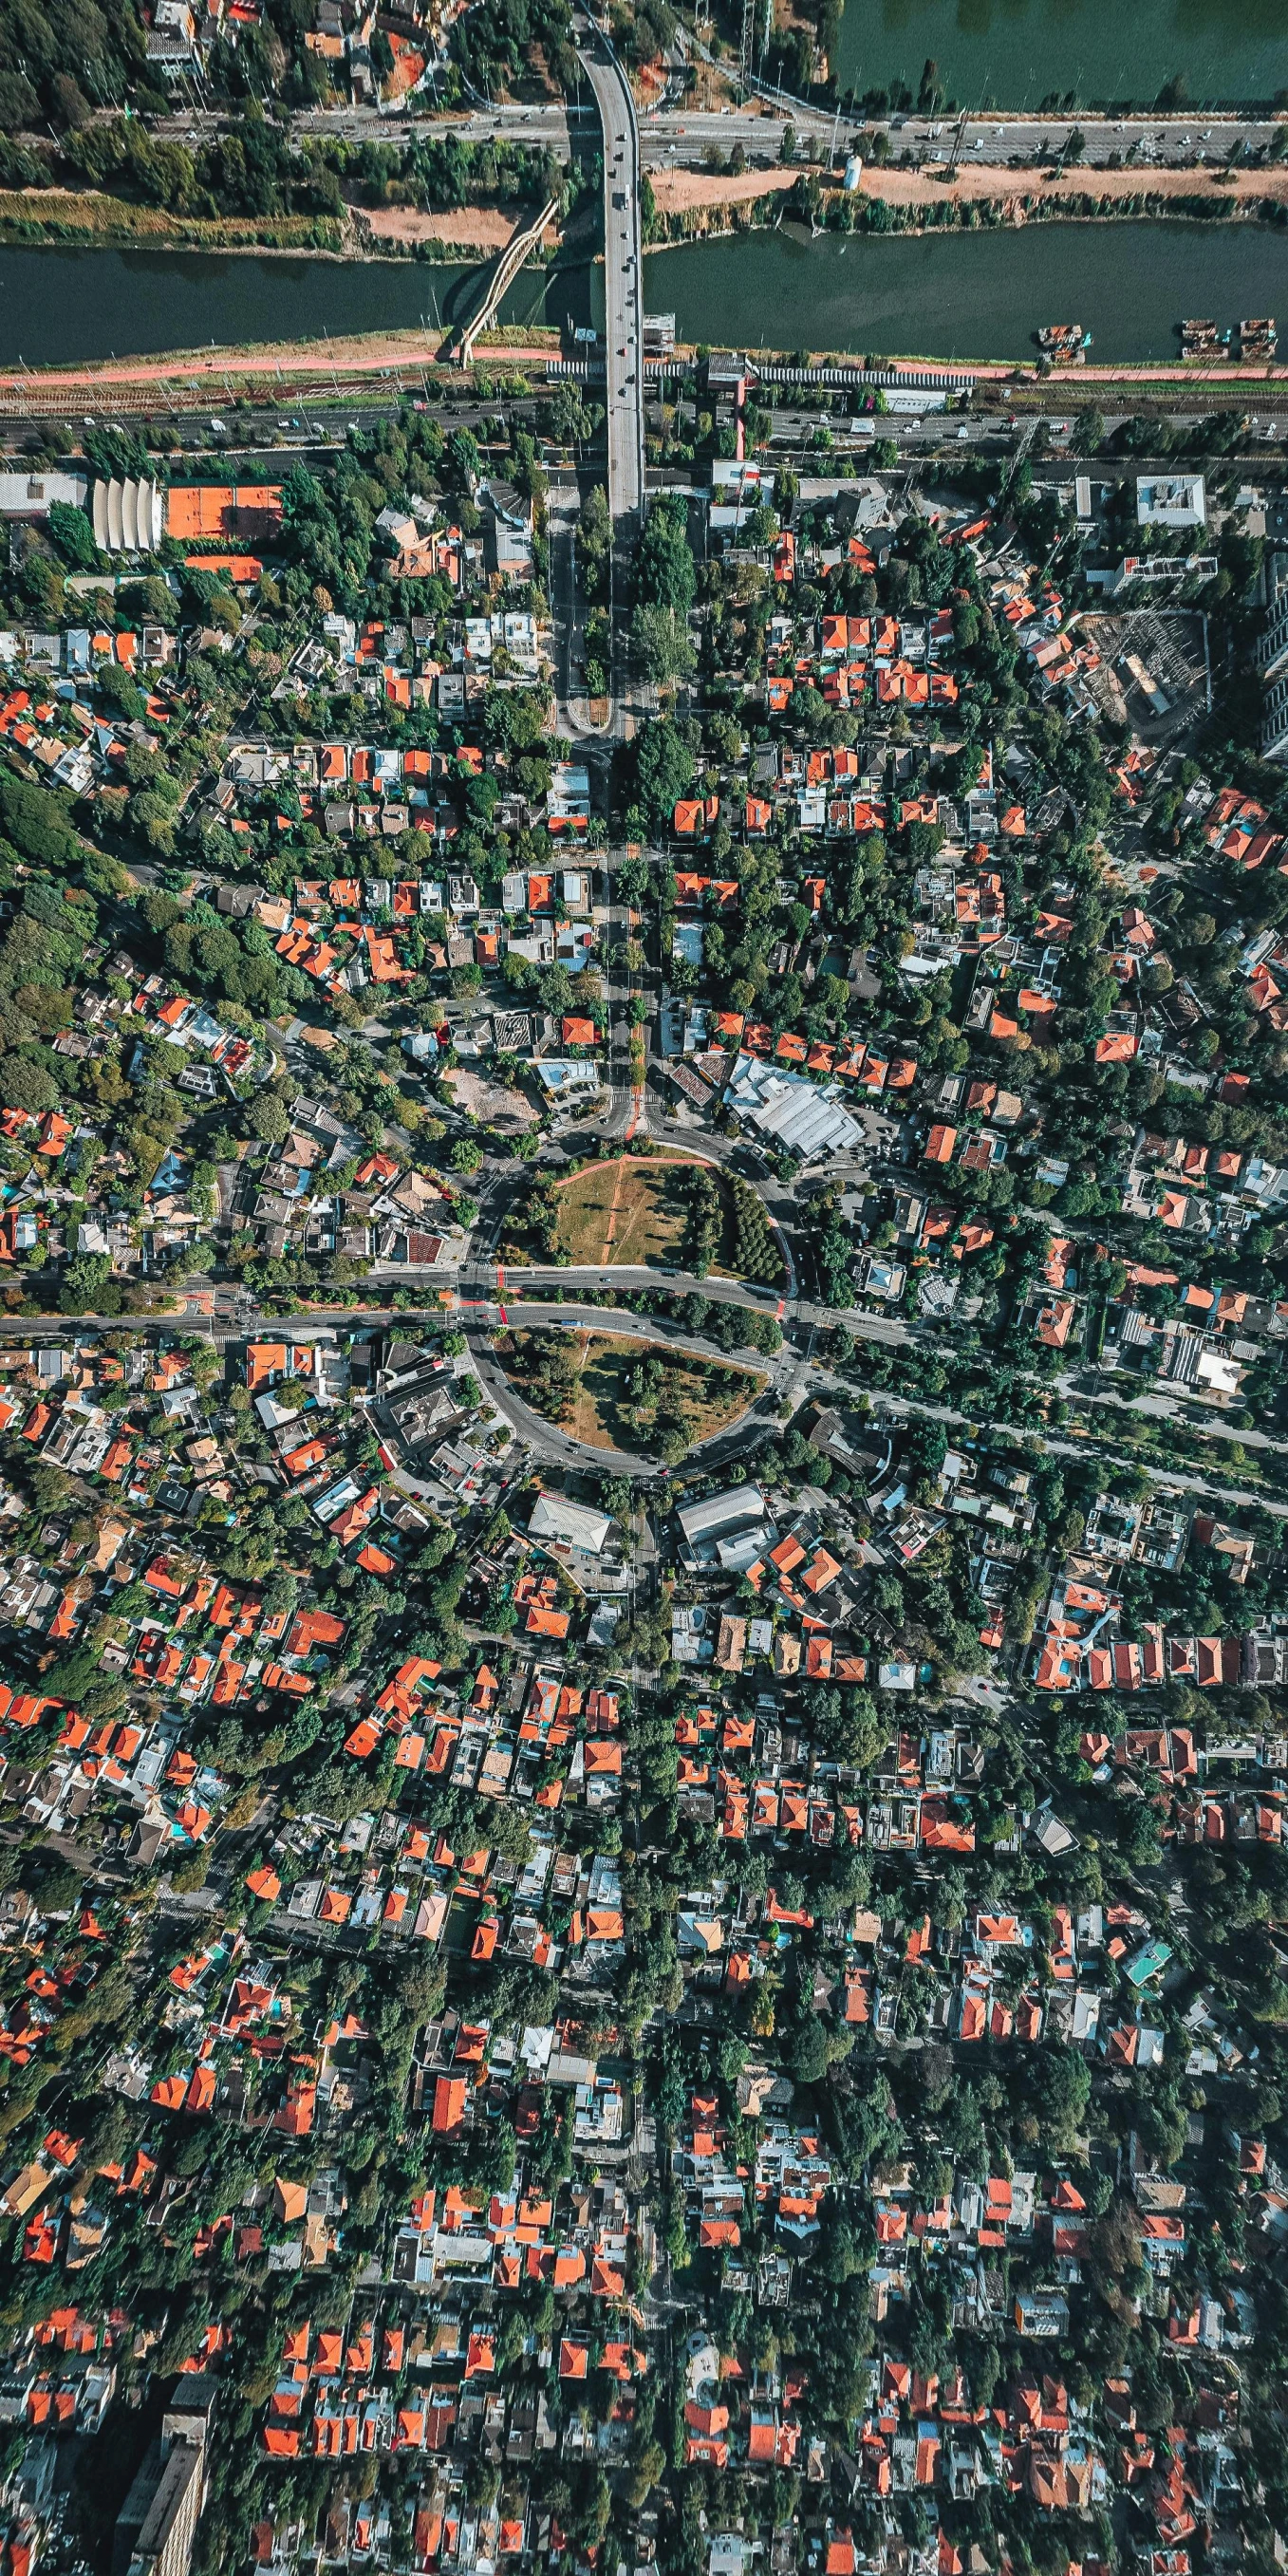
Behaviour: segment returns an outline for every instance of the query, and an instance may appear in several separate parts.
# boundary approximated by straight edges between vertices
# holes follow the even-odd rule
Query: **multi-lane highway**
[[[1087,167],[1102,167],[1117,158],[1142,168],[1222,165],[1234,154],[1248,161],[1272,145],[1282,119],[1191,111],[1186,116],[966,116],[958,139],[957,120],[896,116],[867,123],[868,138],[882,132],[895,159],[908,152],[921,164],[946,163],[955,146],[959,164],[1025,165],[1057,161],[1071,151]],[[779,160],[784,127],[790,122],[803,153],[820,142],[843,153],[865,127],[861,113],[838,119],[835,110],[768,95],[752,105],[698,108],[667,104],[641,111],[639,130],[643,160],[648,167],[701,162],[714,145],[726,153],[740,142],[752,166]],[[469,145],[496,138],[549,146],[566,158],[572,136],[584,130],[596,111],[589,101],[535,105],[500,104],[452,114],[417,112],[421,102],[413,99],[401,113],[349,108],[303,111],[288,120],[294,134],[397,141],[413,134],[452,134]],[[194,141],[233,120],[215,115],[158,119],[157,135]]]
[[[622,730],[622,642],[619,613],[626,595],[625,562],[642,526],[645,504],[643,369],[643,279],[641,249],[641,167],[637,118],[627,75],[599,27],[588,18],[575,23],[578,52],[596,101],[603,137],[605,251],[605,324],[607,495],[613,526],[613,574],[610,606],[613,638],[610,730]]]
[[[644,501],[643,379],[640,144],[637,120],[627,75],[597,27],[585,20],[577,30],[578,51],[596,100],[603,134],[605,224],[605,315],[609,505],[618,542],[630,542],[638,532]]]

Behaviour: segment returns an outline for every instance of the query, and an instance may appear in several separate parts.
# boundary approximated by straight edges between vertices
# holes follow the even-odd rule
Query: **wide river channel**
[[[934,59],[944,92],[972,110],[986,103],[1036,110],[1050,96],[1072,94],[1081,105],[1117,102],[1151,106],[1164,84],[1178,76],[1186,82],[1184,96],[1196,106],[1272,101],[1287,83],[1284,0],[1133,0],[1125,8],[1119,0],[846,0],[837,65],[839,86],[863,92],[903,81],[916,93],[925,60]]]
[[[1176,357],[1176,326],[1184,315],[1210,315],[1223,329],[1245,315],[1275,314],[1288,334],[1288,230],[1251,223],[1042,223],[1019,229],[920,236],[821,236],[813,241],[786,229],[652,253],[645,264],[647,310],[675,313],[679,338],[721,344],[1015,362],[1034,357],[1033,334],[1045,321],[1076,321],[1094,333],[1092,359],[1114,363]],[[0,364],[33,366],[420,326],[432,329],[473,304],[472,270],[397,261],[354,263],[296,257],[38,249],[0,250]],[[602,271],[584,265],[521,276],[502,310],[507,323],[602,322]]]

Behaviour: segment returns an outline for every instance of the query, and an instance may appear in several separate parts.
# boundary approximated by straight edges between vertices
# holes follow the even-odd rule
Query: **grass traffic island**
[[[669,1153],[647,1156],[626,1154],[585,1165],[562,1181],[550,1183],[543,1213],[550,1250],[573,1267],[673,1267],[703,1275],[708,1269],[776,1286],[785,1275],[782,1255],[758,1195],[745,1181],[726,1175],[692,1155]]]
[[[571,1437],[594,1447],[647,1453],[668,1464],[678,1463],[695,1445],[732,1426],[755,1400],[765,1384],[763,1373],[647,1343],[635,1337],[581,1328],[574,1332],[512,1331],[496,1339],[493,1354],[525,1401]]]

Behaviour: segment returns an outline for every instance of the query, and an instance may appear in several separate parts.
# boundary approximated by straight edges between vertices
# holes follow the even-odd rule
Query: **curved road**
[[[386,1305],[307,1307],[291,1315],[266,1314],[252,1301],[235,1297],[216,1312],[114,1317],[0,1316],[0,1341],[50,1345],[134,1330],[143,1340],[171,1338],[176,1332],[207,1331],[216,1348],[263,1330],[280,1339],[328,1329],[352,1333],[370,1325],[408,1331],[419,1321],[442,1325],[443,1308],[436,1291],[427,1291],[423,1306],[392,1310]],[[1288,1523],[1288,1500],[1159,1462],[1119,1454],[1081,1438],[1063,1437],[1028,1426],[1039,1438],[1042,1454],[1083,1460],[1098,1454],[1102,1467],[1135,1473],[1142,1465],[1161,1489],[1189,1492],[1238,1508],[1257,1508]],[[551,1445],[547,1454],[554,1459],[562,1442],[569,1465],[640,1476],[660,1476],[658,1464],[571,1441],[524,1406],[524,1416]],[[787,1394],[769,1393],[702,1451],[702,1472],[710,1472],[746,1446],[749,1431],[765,1423],[772,1428]],[[854,1336],[892,1341],[910,1339],[905,1326],[863,1312],[808,1306],[800,1302],[796,1318],[846,1326]],[[878,1396],[879,1413],[931,1419],[952,1427],[978,1428],[979,1415],[883,1387]],[[795,1350],[791,1395],[826,1392],[844,1403],[854,1401],[854,1378],[836,1375],[806,1353]],[[475,1351],[490,1359],[488,1309],[500,1321],[495,1288],[490,1299],[457,1298],[462,1328]],[[692,1290],[725,1303],[764,1304],[739,1282],[676,1278],[663,1283],[674,1294]],[[656,1342],[667,1337],[667,1318],[629,1318],[643,1337]],[[715,1363],[728,1363],[732,1354],[705,1343],[702,1354]],[[603,1330],[614,1310],[596,1307],[585,1312]],[[548,1325],[555,1321],[554,1309],[543,1305],[532,1312]],[[662,1283],[660,1273],[634,1274],[654,1287]],[[617,1280],[624,1287],[633,1274],[618,1272]],[[627,1329],[627,1320],[618,1318],[612,1328]],[[569,1272],[551,1274],[563,1283]],[[521,1403],[508,1389],[509,1403]]]
[[[562,1291],[591,1288],[624,1291],[650,1290],[679,1298],[694,1293],[714,1304],[739,1306],[782,1321],[788,1318],[823,1329],[843,1325],[853,1336],[897,1346],[927,1339],[914,1333],[901,1318],[881,1316],[861,1308],[839,1309],[730,1277],[641,1267],[505,1266],[497,1270],[462,1274],[461,1304],[511,1313],[511,1296],[521,1301],[525,1291],[547,1287]]]
[[[772,1375],[764,1394],[728,1429],[689,1453],[684,1465],[709,1474],[747,1452],[759,1434],[772,1439],[807,1396],[852,1406],[856,1391],[854,1378],[836,1374],[807,1353],[787,1347],[770,1365]],[[490,1322],[481,1319],[463,1324],[477,1366],[497,1404],[537,1456],[556,1466],[627,1475],[640,1481],[660,1478],[667,1473],[657,1462],[613,1449],[598,1449],[558,1431],[519,1399],[490,1354]],[[1176,1467],[1120,1455],[1105,1447],[1093,1452],[1087,1441],[1044,1430],[1038,1434],[1042,1455],[1084,1461],[1097,1453],[1103,1469],[1135,1472],[1142,1464],[1161,1490],[1189,1493],[1236,1507],[1254,1507],[1288,1523],[1288,1501]],[[599,1330],[635,1331],[643,1341],[665,1342],[673,1338],[717,1364],[740,1359],[657,1318],[640,1319],[602,1308],[581,1309],[570,1304],[557,1310],[561,1317],[576,1315]],[[980,1417],[949,1402],[936,1402],[884,1388],[877,1394],[875,1420],[914,1417],[941,1423],[947,1431],[979,1431]],[[506,1307],[506,1317],[554,1326],[557,1317],[550,1307]],[[830,1323],[879,1325],[880,1319],[820,1309]],[[705,1294],[708,1282],[693,1282]],[[737,1283],[724,1283],[732,1296]]]

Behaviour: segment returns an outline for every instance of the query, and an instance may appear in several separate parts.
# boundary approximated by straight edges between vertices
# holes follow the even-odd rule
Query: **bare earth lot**
[[[523,1130],[536,1124],[538,1113],[522,1092],[490,1082],[466,1068],[457,1068],[450,1076],[453,1095],[459,1107],[480,1125],[493,1125],[509,1131]]]
[[[676,1183],[677,1174],[696,1168],[690,1158],[677,1155],[646,1160],[617,1159],[584,1167],[562,1186],[558,1239],[574,1267],[636,1266],[672,1263],[686,1231],[688,1207]]]
[[[377,242],[417,243],[430,240],[479,258],[491,257],[507,245],[521,222],[531,221],[539,209],[534,207],[509,209],[469,207],[444,211],[427,212],[412,208],[389,207],[364,211],[363,221]],[[558,239],[558,227],[550,224],[542,239],[550,246]]]
[[[1288,168],[1221,173],[1219,187],[1206,169],[1170,170],[1139,165],[1118,170],[1067,168],[1059,177],[1047,179],[1036,169],[972,163],[959,169],[950,185],[932,172],[864,165],[861,195],[904,206],[989,199],[1010,200],[1033,194],[1056,202],[1089,194],[1099,197],[1229,195],[1241,200],[1269,198],[1288,203]],[[773,192],[789,190],[801,173],[797,167],[780,167],[727,175],[699,170],[661,168],[649,171],[658,211],[667,214],[742,204]]]

